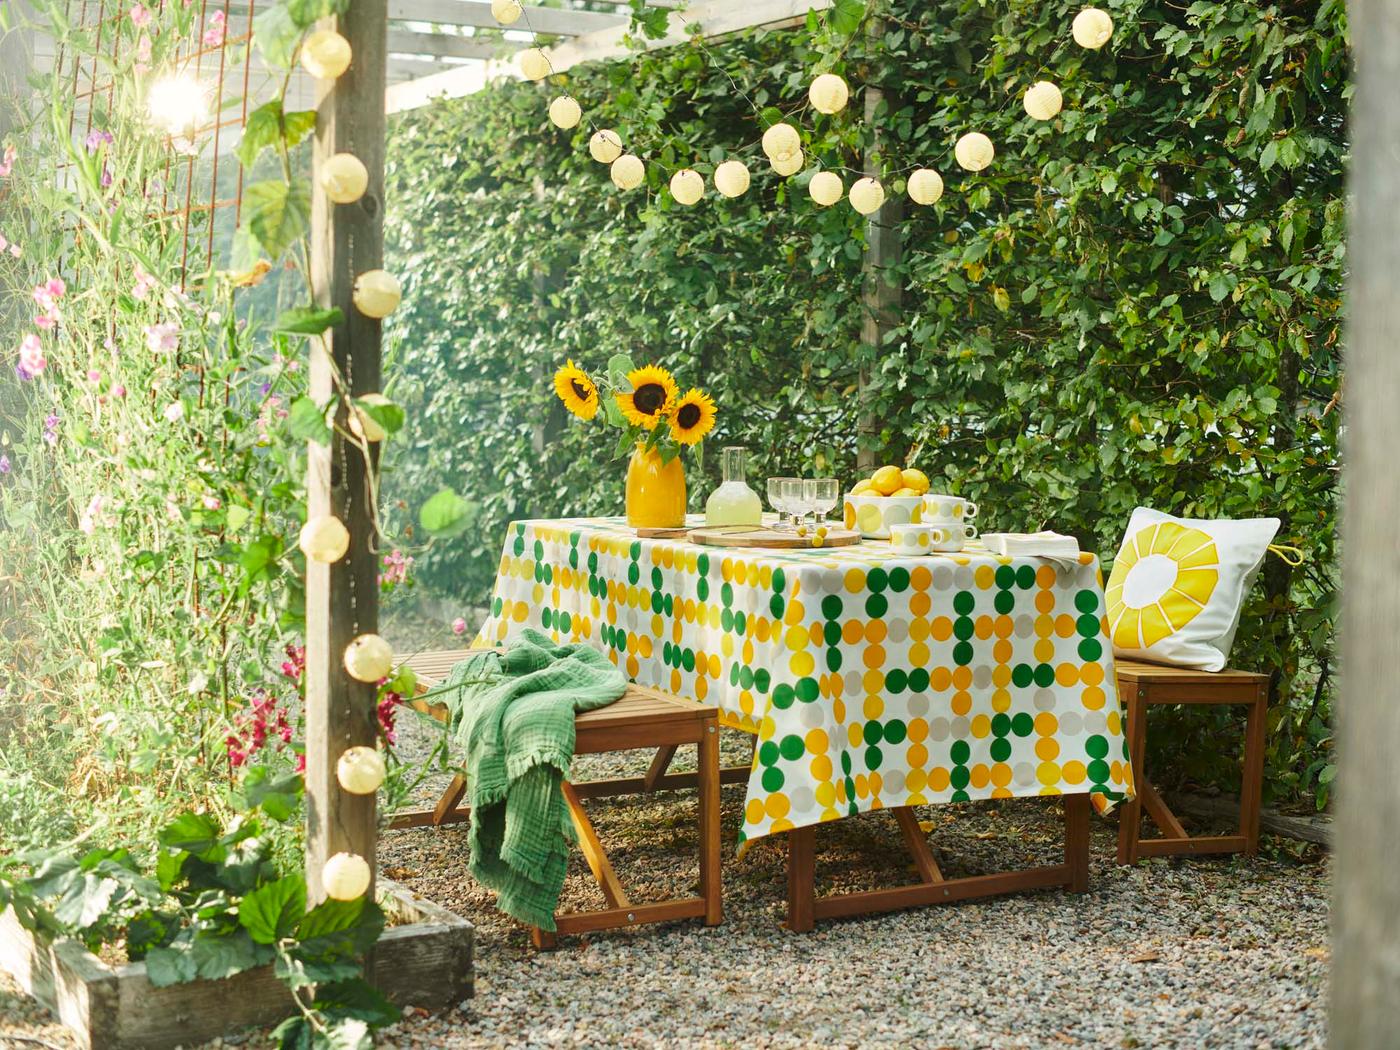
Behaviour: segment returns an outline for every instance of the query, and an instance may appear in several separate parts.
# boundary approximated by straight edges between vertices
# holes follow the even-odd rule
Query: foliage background
[[[880,23],[753,35],[572,70],[561,82],[585,105],[584,125],[561,133],[544,116],[555,87],[518,83],[406,114],[391,126],[386,254],[405,281],[405,303],[393,320],[402,372],[394,393],[418,424],[393,459],[389,493],[416,503],[449,476],[480,505],[477,528],[419,558],[420,581],[463,604],[485,604],[506,523],[516,517],[620,511],[622,472],[605,434],[568,422],[548,389],[551,371],[568,355],[597,370],[616,351],[658,361],[718,397],[722,413],[709,445],[747,445],[753,478],[798,472],[856,478],[860,418],[876,421],[862,441],[877,461],[910,461],[982,503],[987,528],[1030,529],[1048,523],[1111,557],[1135,505],[1198,517],[1280,516],[1281,539],[1308,552],[1296,571],[1271,558],[1246,610],[1233,663],[1272,672],[1276,686],[1268,779],[1275,796],[1327,795],[1334,630],[1344,166],[1349,57],[1341,3],[1105,2],[1118,27],[1103,52],[1079,49],[1067,32],[1078,2],[898,1],[871,6]],[[903,305],[880,347],[861,344],[864,224],[846,203],[819,210],[803,188],[816,165],[840,171],[848,187],[878,134],[892,198],[915,165],[939,168],[948,186],[939,204],[897,215],[905,252],[890,274]],[[1237,774],[1217,743],[1234,714],[1192,712],[1154,722],[1154,757],[1181,775],[1228,785]],[[755,178],[747,195],[682,209],[663,188],[672,169],[691,165],[707,176],[729,155],[744,156]],[[585,150],[590,124],[615,127],[649,165],[645,188],[621,195]],[[805,85],[826,68],[887,92],[869,123],[859,98],[833,118],[806,109]],[[803,127],[810,166],[789,181],[772,174],[757,147],[761,129],[781,112]],[[999,150],[993,167],[974,176],[953,165],[951,143],[966,130],[987,132]],[[1046,77],[1063,87],[1066,111],[1052,123],[1031,122],[1019,105],[1025,86]],[[690,467],[693,510],[713,483],[714,456],[704,475]]]

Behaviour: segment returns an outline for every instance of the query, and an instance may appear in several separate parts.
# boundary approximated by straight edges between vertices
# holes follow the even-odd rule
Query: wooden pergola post
[[[1346,412],[1342,651],[1338,796],[1339,826],[1333,921],[1335,959],[1331,982],[1331,1043],[1339,1050],[1360,1050],[1395,1045],[1400,1023],[1400,841],[1400,780],[1394,772],[1400,749],[1400,566],[1400,474],[1394,455],[1400,444],[1400,296],[1400,183],[1395,160],[1400,153],[1400,110],[1394,105],[1394,86],[1400,76],[1400,1],[1364,0],[1350,7],[1351,36],[1356,52],[1356,98],[1351,122],[1353,207],[1348,240],[1350,264]]]
[[[378,630],[378,559],[371,471],[359,447],[337,434],[328,446],[311,442],[308,457],[308,513],[339,517],[350,533],[350,549],[340,561],[330,565],[307,561],[306,780],[307,810],[306,862],[309,897],[322,899],[321,872],[327,858],[341,851],[361,855],[375,871],[376,796],[344,793],[336,780],[336,762],[347,746],[376,744],[376,685],[353,681],[343,666],[343,653],[353,637]],[[358,313],[351,300],[356,274],[381,267],[385,117],[384,113],[387,0],[353,0],[345,14],[324,21],[321,28],[334,28],[350,41],[353,57],[348,70],[335,81],[318,81],[318,118],[314,149],[314,175],[328,156],[347,151],[360,159],[370,174],[367,193],[355,204],[330,203],[314,176],[310,272],[318,306],[340,308],[345,318],[321,340],[311,339],[310,393],[319,405],[342,393],[357,395],[380,390],[381,323]],[[345,399],[337,396],[337,431],[348,430]]]

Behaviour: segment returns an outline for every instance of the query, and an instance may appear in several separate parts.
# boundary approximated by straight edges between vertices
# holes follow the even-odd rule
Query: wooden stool
[[[531,936],[536,948],[556,947],[558,936],[687,918],[702,918],[708,926],[721,923],[721,877],[719,736],[717,710],[639,685],[629,685],[626,693],[613,704],[577,715],[576,755],[655,747],[659,752],[645,777],[560,785],[585,858],[609,905],[605,910],[556,914],[557,934],[532,927]],[[699,787],[700,896],[652,903],[632,904],[622,887],[582,803],[584,798],[611,796],[690,786]],[[432,810],[399,813],[390,821],[389,828],[436,826],[468,820],[470,808],[459,805],[466,791],[465,777],[457,774]],[[464,651],[424,652],[406,661],[418,674],[421,693],[443,682]],[[669,774],[665,771],[678,746],[694,743],[698,750],[696,774]],[[445,722],[449,712],[444,705],[417,698],[413,706]]]
[[[1251,856],[1257,852],[1265,747],[1265,736],[1269,682],[1268,675],[1232,670],[1209,672],[1123,660],[1117,661],[1118,690],[1127,710],[1127,737],[1136,791],[1135,799],[1121,806],[1117,862],[1130,865],[1140,857],[1243,852]],[[1144,774],[1148,706],[1154,704],[1249,705],[1244,747],[1239,834],[1223,836],[1190,836]],[[1140,839],[1140,816],[1144,808],[1165,837],[1153,839]]]

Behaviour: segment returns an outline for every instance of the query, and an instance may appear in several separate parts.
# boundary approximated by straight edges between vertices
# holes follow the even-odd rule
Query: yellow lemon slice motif
[[[1143,528],[1127,540],[1116,561],[1105,593],[1112,640],[1120,648],[1147,649],[1185,626],[1200,613],[1210,599],[1219,579],[1219,559],[1214,540],[1206,533],[1168,520]]]

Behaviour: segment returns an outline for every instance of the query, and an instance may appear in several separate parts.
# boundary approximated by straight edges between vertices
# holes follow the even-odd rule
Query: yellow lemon
[[[929,480],[923,472],[914,468],[905,468],[902,472],[902,481],[904,487],[914,490],[914,494],[922,494],[927,492],[930,486]]]
[[[920,492],[911,487],[903,486],[890,495],[897,497],[916,497],[921,495]]]
[[[850,495],[859,495],[874,491],[874,485],[870,479],[860,479],[853,487],[850,491]]]
[[[902,472],[898,466],[888,465],[880,468],[873,474],[871,480],[875,489],[882,495],[891,495],[903,485]]]

